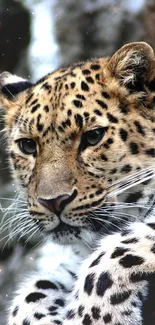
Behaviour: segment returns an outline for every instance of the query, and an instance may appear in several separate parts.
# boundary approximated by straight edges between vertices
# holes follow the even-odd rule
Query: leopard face
[[[111,225],[110,212],[116,201],[123,201],[120,193],[134,185],[139,179],[144,180],[154,173],[155,151],[155,122],[154,99],[155,93],[152,89],[155,75],[154,54],[151,48],[146,43],[132,43],[123,47],[110,58],[103,58],[77,64],[66,69],[61,69],[44,77],[34,85],[15,76],[5,73],[0,76],[1,91],[0,96],[0,102],[5,111],[5,126],[11,163],[14,176],[23,190],[27,199],[29,212],[32,218],[46,233],[51,235],[54,240],[64,243],[77,241],[92,234],[92,236]],[[132,188],[132,193],[127,193],[124,200],[131,203],[136,199],[131,197],[134,191]],[[141,190],[135,186],[135,192],[142,196]]]

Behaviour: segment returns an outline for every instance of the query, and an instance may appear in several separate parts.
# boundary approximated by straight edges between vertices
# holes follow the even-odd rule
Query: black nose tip
[[[77,191],[74,191],[72,195],[68,195],[68,194],[61,195],[53,199],[48,199],[38,198],[37,200],[40,204],[44,206],[49,210],[54,213],[58,216],[59,216],[66,206],[68,204],[76,197],[77,193]]]

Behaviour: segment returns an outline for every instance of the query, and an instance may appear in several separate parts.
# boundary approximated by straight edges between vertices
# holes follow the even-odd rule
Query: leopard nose
[[[63,211],[67,204],[68,204],[74,199],[77,194],[77,191],[75,191],[71,194],[73,195],[64,194],[57,197],[53,199],[46,199],[38,197],[37,200],[40,204],[44,206],[49,210],[54,213],[58,216],[60,216],[61,212]]]

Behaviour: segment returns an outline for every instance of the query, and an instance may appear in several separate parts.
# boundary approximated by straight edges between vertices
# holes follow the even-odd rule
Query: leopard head
[[[82,239],[91,242],[96,235],[112,228],[120,223],[120,215],[112,212],[119,203],[136,205],[137,198],[144,202],[153,193],[148,190],[142,191],[154,175],[155,151],[155,63],[153,50],[145,42],[126,44],[110,58],[102,58],[76,64],[65,69],[60,69],[44,77],[35,84],[23,79],[5,72],[0,75],[0,105],[4,112],[5,130],[8,145],[8,149],[13,175],[25,196],[30,216],[46,233],[51,235],[53,239],[61,243],[76,242]]]

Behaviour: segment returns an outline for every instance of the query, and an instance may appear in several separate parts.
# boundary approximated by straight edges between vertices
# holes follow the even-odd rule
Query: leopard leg
[[[99,248],[83,263],[74,293],[74,297],[68,309],[68,313],[64,325],[74,324],[75,325],[102,325],[106,324],[111,325],[143,325],[154,324],[153,321],[153,302],[149,301],[149,284],[155,285],[155,217],[145,223],[137,222],[133,224],[122,232],[108,236],[101,240]],[[148,314],[152,311],[152,316]]]
[[[71,249],[66,247],[61,249],[61,247],[57,249],[57,254],[63,253],[59,256],[60,264],[54,257],[54,256],[45,263],[46,273],[44,270],[41,273],[37,272],[28,276],[20,286],[20,287],[16,294],[15,298],[11,307],[11,311],[9,316],[8,325],[51,325],[55,324],[61,325],[63,321],[66,316],[66,307],[70,300],[70,292],[72,291],[74,283],[76,279],[76,273],[78,270],[82,258]],[[44,256],[41,261],[40,260],[41,264],[45,262]],[[48,272],[47,269],[47,263],[48,265]]]

